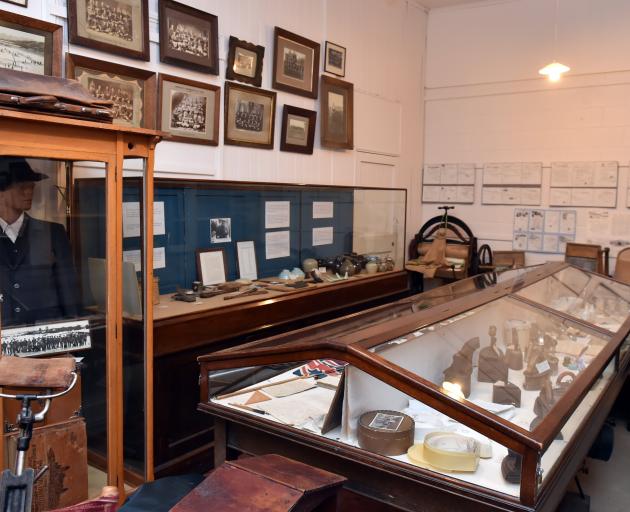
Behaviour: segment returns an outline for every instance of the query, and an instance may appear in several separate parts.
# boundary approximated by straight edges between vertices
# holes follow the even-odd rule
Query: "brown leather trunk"
[[[85,421],[81,418],[75,418],[68,421],[52,425],[35,428],[31,445],[26,457],[26,467],[32,467],[36,472],[46,464],[50,467],[36,483],[33,492],[32,512],[42,512],[78,503],[87,499],[88,495],[87,462],[87,443]],[[16,450],[17,433],[5,434],[5,442],[6,466],[13,470]]]

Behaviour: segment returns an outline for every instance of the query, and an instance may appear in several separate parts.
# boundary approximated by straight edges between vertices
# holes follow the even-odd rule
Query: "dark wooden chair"
[[[566,245],[565,254],[565,262],[572,264],[585,270],[602,274],[608,276],[609,274],[609,248],[603,248],[599,245],[568,242]]]
[[[625,283],[630,285],[630,248],[627,248],[620,251],[617,256],[616,261],[615,269],[613,277],[617,280]]]

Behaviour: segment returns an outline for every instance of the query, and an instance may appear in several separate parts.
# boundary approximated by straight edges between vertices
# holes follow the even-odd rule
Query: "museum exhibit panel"
[[[481,275],[388,305],[198,358],[201,365],[201,410],[217,416],[214,453],[215,465],[238,453],[258,454],[272,451],[301,460],[317,460],[320,467],[348,477],[347,489],[392,507],[413,511],[420,499],[428,511],[451,506],[459,510],[554,510],[595,438],[627,374],[628,359],[623,342],[630,331],[630,311],[625,306],[630,287],[562,263],[549,263],[539,266]],[[556,286],[568,284],[575,295],[556,291]]]
[[[0,156],[1,292],[4,298],[0,323],[3,354],[24,357],[71,355],[76,359],[81,383],[67,396],[55,401],[44,423],[37,426],[27,462],[37,470],[47,463],[49,467],[36,491],[37,503],[47,503],[45,510],[70,505],[88,498],[88,489],[116,485],[124,496],[125,466],[133,460],[138,482],[152,478],[152,398],[143,391],[151,389],[152,369],[152,281],[123,260],[122,199],[123,165],[134,170],[141,197],[136,214],[138,258],[141,268],[152,266],[152,211],[145,211],[143,204],[152,204],[153,154],[161,135],[154,131],[39,114],[0,110]],[[4,399],[0,413],[5,436],[0,448],[4,466],[12,466],[18,402]],[[141,328],[136,361],[122,356],[129,342],[123,334],[123,315],[134,314]],[[102,181],[96,210],[76,200],[77,183],[86,176]],[[123,452],[123,438],[134,435],[141,441],[139,453]],[[137,403],[126,400],[129,388],[141,389]],[[94,219],[98,219],[99,230],[92,230]]]

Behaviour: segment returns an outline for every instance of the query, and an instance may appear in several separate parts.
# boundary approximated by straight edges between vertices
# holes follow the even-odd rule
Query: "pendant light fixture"
[[[555,82],[559,81],[562,74],[569,71],[570,67],[557,62],[554,57],[554,61],[539,70],[539,74],[548,77],[550,81]],[[555,56],[557,49],[558,27],[558,20],[559,4],[560,0],[556,0],[554,22],[554,32],[553,55]]]

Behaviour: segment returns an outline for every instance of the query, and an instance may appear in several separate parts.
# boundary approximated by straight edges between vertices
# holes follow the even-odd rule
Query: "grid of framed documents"
[[[449,203],[472,204],[474,200],[475,165],[471,163],[461,163],[457,164],[429,164],[425,166],[423,174],[423,183],[422,202],[427,203],[440,203],[444,202]]]
[[[542,162],[515,162],[513,163],[485,163],[483,171],[482,204],[489,205],[541,205]]]
[[[617,206],[618,161],[602,161],[600,162],[552,162],[551,166],[550,195],[549,204],[553,206],[594,207],[613,208]]]
[[[564,254],[567,243],[575,240],[577,214],[575,210],[526,209],[514,209],[513,238],[513,250],[517,250],[543,253]]]

